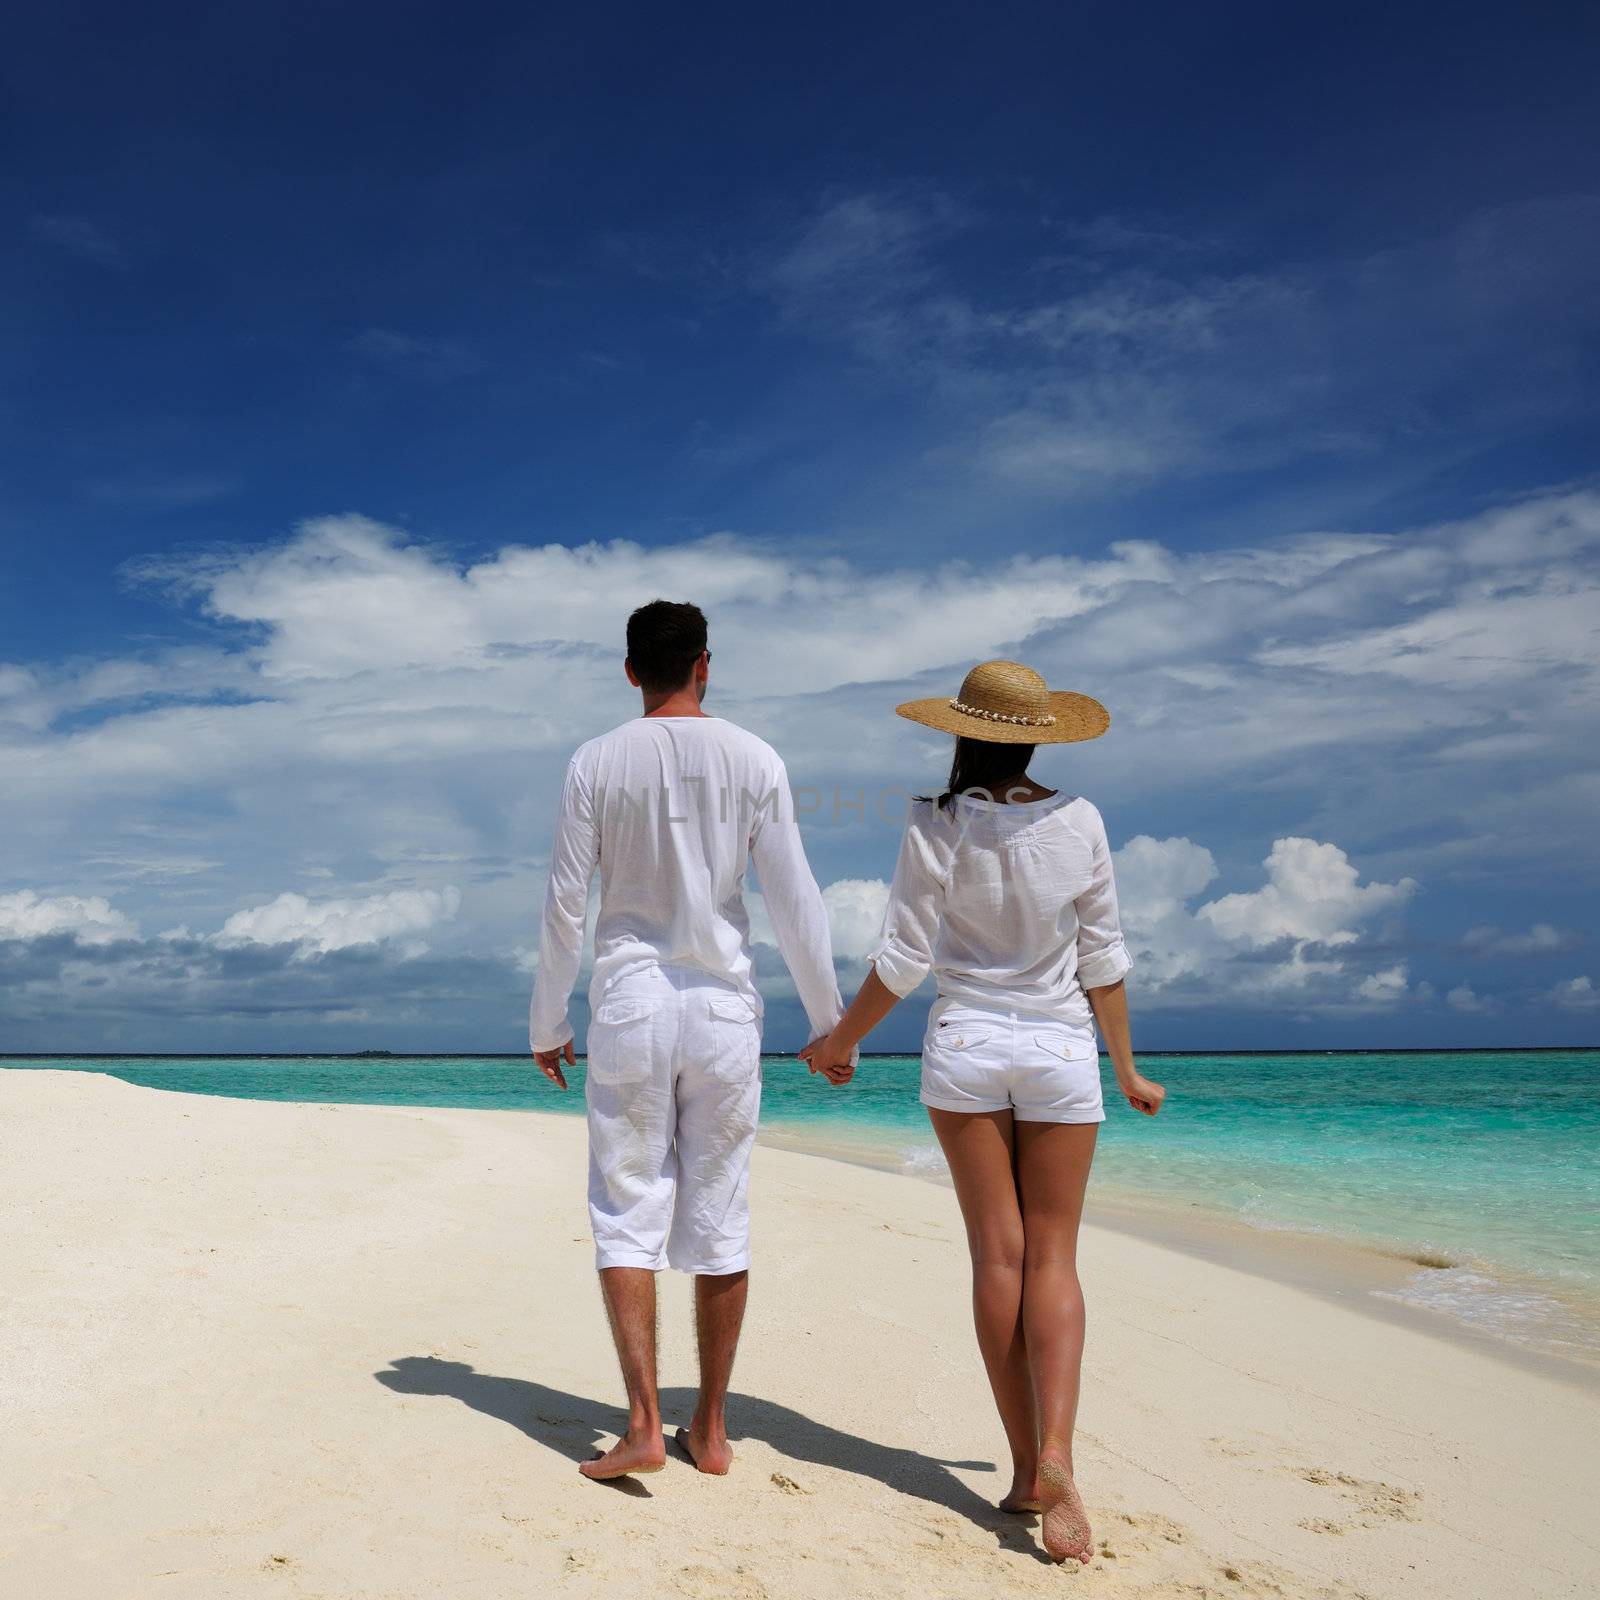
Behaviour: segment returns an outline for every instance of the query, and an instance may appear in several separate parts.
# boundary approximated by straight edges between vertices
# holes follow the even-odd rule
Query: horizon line
[[[409,1061],[432,1060],[531,1060],[531,1052],[459,1051],[411,1052],[370,1050],[353,1052],[303,1051],[265,1052],[192,1051],[188,1052],[131,1051],[121,1052],[0,1052],[0,1066],[13,1061],[229,1060],[319,1060],[342,1061],[379,1060]],[[1179,1058],[1229,1056],[1290,1056],[1600,1052],[1600,1044],[1566,1045],[1437,1046],[1256,1048],[1135,1051],[1137,1057]],[[920,1050],[901,1051],[860,1051],[860,1059],[910,1059],[920,1055]],[[798,1057],[797,1052],[762,1052],[763,1059]],[[580,1052],[576,1060],[587,1061],[587,1052]]]

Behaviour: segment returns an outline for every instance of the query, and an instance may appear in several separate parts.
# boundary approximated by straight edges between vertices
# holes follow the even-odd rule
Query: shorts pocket
[[[760,1044],[760,1022],[758,1010],[750,1000],[738,995],[717,995],[708,1000],[708,1065],[713,1076],[732,1081],[744,1081],[759,1071]]]
[[[627,1083],[644,1081],[652,1074],[652,1040],[650,1024],[653,1008],[648,1000],[620,998],[602,1002],[594,1011],[586,1040],[587,1068],[589,1075],[601,1083]]]
[[[925,1042],[925,1050],[961,1052],[975,1049],[985,1043],[991,1034],[987,1026],[966,1024],[959,1021],[949,1021],[936,1024],[930,1031]]]
[[[1061,1032],[1035,1034],[1034,1042],[1036,1047],[1050,1057],[1080,1064],[1097,1063],[1099,1056],[1098,1046],[1094,1039],[1071,1033]]]
[[[993,1023],[956,1016],[933,1024],[925,1038],[922,1058],[921,1095],[924,1102],[946,1110],[991,1111],[1007,1103],[1006,1075],[989,1042],[998,1036]],[[1000,1031],[1002,1061],[1009,1052],[1009,1038]]]

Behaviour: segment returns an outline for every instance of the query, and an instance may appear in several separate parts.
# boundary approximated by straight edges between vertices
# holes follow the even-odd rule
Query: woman
[[[1097,738],[1110,725],[1107,711],[1087,695],[1050,691],[1037,673],[1017,663],[991,660],[968,673],[958,697],[914,701],[897,707],[899,715],[957,736],[947,792],[912,804],[873,968],[837,1028],[802,1052],[811,1067],[842,1082],[858,1042],[933,970],[939,987],[923,1043],[921,1096],[948,1163],[966,1226],[973,1265],[973,1301],[978,1340],[1012,1453],[1013,1479],[1001,1510],[1042,1513],[1042,1541],[1054,1560],[1091,1559],[1091,1530],[1073,1479],[1072,1446],[1084,1333],[1084,1307],[1076,1270],[1077,1233],[1098,1124],[1104,1118],[1094,1026],[1097,1020],[1124,1097],[1140,1113],[1155,1115],[1166,1091],[1138,1073],[1131,1051],[1123,978],[1130,965],[1121,936],[1109,849],[1102,819],[1090,801],[1044,788],[1026,774],[1035,745]]]

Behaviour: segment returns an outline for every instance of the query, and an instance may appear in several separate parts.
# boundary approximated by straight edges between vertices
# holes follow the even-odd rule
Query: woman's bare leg
[[[1012,1113],[963,1113],[929,1109],[929,1116],[951,1172],[967,1231],[972,1261],[974,1318],[980,1348],[1011,1451],[1014,1479],[1001,1508],[1020,1509],[1038,1499],[1035,1481],[1039,1440],[1029,1359],[1023,1328],[1024,1231],[1014,1166]]]
[[[1073,1480],[1072,1446],[1079,1393],[1085,1323],[1084,1304],[1076,1262],[1078,1232],[1098,1125],[1019,1122],[1015,1126],[1016,1164],[1025,1235],[1022,1320],[1040,1429],[1039,1484],[1044,1510],[1042,1533],[1047,1552],[1058,1560],[1072,1557],[1087,1562],[1092,1552],[1090,1529]]]

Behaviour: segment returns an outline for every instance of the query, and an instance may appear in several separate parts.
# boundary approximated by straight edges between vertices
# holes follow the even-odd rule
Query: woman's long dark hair
[[[1024,773],[1035,750],[1034,744],[989,741],[960,736],[956,740],[948,786],[938,798],[938,807],[947,809],[956,795],[977,790],[986,798],[998,798],[996,791],[999,785]]]

